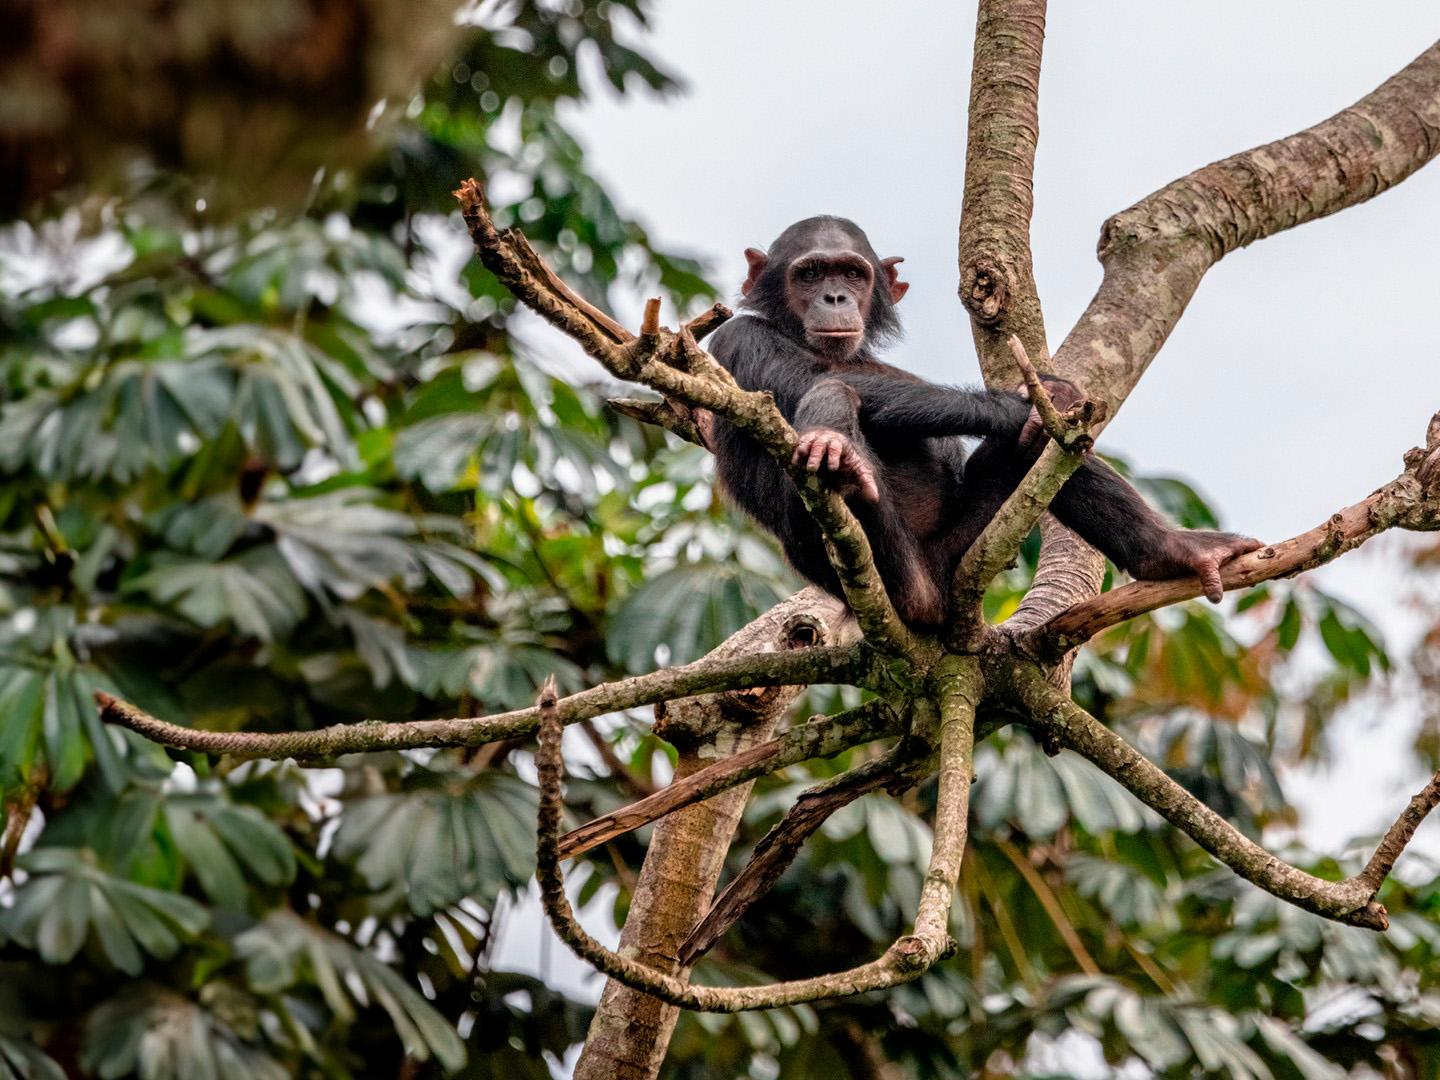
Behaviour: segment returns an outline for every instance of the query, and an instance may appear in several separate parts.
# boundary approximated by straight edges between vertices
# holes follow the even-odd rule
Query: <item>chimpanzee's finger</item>
[[[829,441],[827,464],[830,471],[834,472],[839,470],[843,454],[846,448],[844,442],[837,437],[832,437]]]
[[[1218,562],[1208,561],[1202,565],[1200,574],[1206,598],[1212,603],[1217,604],[1221,602],[1224,590]]]
[[[827,439],[820,435],[814,441],[810,449],[809,457],[807,465],[808,471],[817,472],[827,451]]]
[[[874,472],[868,464],[862,463],[857,471],[857,477],[859,481],[862,497],[872,504],[878,504],[879,500],[878,486],[875,477]]]

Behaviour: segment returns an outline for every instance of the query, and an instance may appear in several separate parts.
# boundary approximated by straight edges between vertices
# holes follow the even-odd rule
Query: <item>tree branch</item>
[[[969,108],[969,125],[959,247],[960,297],[970,315],[977,350],[987,386],[1003,385],[1010,368],[1005,339],[1014,333],[1042,363],[1049,353],[1033,271],[1029,234],[1033,205],[1033,170],[1038,131],[1038,96],[1047,0],[981,0],[978,7]]]
[[[1406,469],[1400,476],[1357,504],[1342,509],[1320,525],[1296,537],[1232,560],[1221,568],[1222,585],[1228,590],[1251,587],[1269,580],[1292,576],[1325,564],[1391,527],[1423,532],[1440,529],[1440,470],[1430,463],[1440,461],[1440,413],[1435,414],[1428,429],[1426,447],[1413,449],[1405,455]],[[1051,660],[1105,629],[1149,611],[1203,594],[1197,576],[1159,581],[1132,582],[1069,608],[1044,624],[1016,638],[1029,654]]]
[[[537,876],[545,909],[556,934],[581,957],[611,978],[675,1006],[714,1012],[733,1012],[769,1008],[884,989],[914,979],[955,948],[948,932],[948,917],[966,836],[972,767],[974,710],[981,693],[978,667],[973,658],[946,657],[937,666],[936,686],[941,720],[941,784],[930,866],[925,878],[913,933],[898,940],[877,960],[843,972],[756,987],[698,987],[605,948],[580,926],[564,892],[558,848],[562,804],[563,762],[560,749],[563,727],[550,683],[538,703],[540,743],[535,757],[540,789],[540,806],[537,819]]]
[[[1004,676],[1042,738],[1079,753],[1242,878],[1277,897],[1303,909],[1341,923],[1377,930],[1388,928],[1388,913],[1373,898],[1377,887],[1358,877],[1338,882],[1321,879],[1292,866],[1250,840],[1136,750],[1048,683],[1037,667],[1012,663]]]
[[[675,333],[659,328],[657,307],[647,307],[647,323],[641,336],[620,341],[613,322],[573,295],[535,253],[518,229],[496,230],[479,183],[469,178],[454,192],[481,261],[520,301],[574,340],[616,378],[639,382],[686,406],[711,410],[751,437],[786,469],[806,506],[821,528],[828,554],[865,637],[879,650],[914,656],[927,652],[925,644],[901,621],[884,589],[862,527],[839,494],[791,460],[797,436],[768,393],[742,390],[725,369],[698,345],[694,331],[707,332],[724,319],[714,308]],[[676,429],[657,413],[655,419],[672,431]]]
[[[677,962],[679,947],[709,906],[752,784],[745,781],[702,802],[682,808],[655,822],[640,873],[630,886],[630,901],[618,948],[623,955],[683,981],[690,973]],[[679,784],[713,764],[766,742],[800,687],[772,687],[700,695],[671,702],[656,710],[655,730],[676,748],[674,782]],[[614,979],[606,982],[575,1071],[575,1080],[655,1080],[679,1009]],[[819,644],[842,644],[857,634],[843,602],[813,586],[798,593],[727,638],[711,655],[720,656],[791,650]]]
[[[1440,772],[1437,772],[1423,789],[1415,795],[1383,837],[1372,857],[1355,879],[1369,889],[1372,896],[1377,892],[1392,870],[1399,856],[1412,839],[1417,828],[1434,808],[1440,804]]]
[[[188,750],[247,758],[326,759],[349,753],[439,747],[467,747],[530,734],[537,728],[538,708],[521,709],[488,717],[342,724],[315,730],[270,733],[206,731],[168,723],[103,692],[95,694],[103,721],[132,730],[156,743]],[[587,689],[559,700],[556,710],[562,724],[701,693],[769,686],[806,685],[818,682],[848,684],[863,677],[867,664],[863,648],[853,645],[717,658],[707,657],[685,665]]]
[[[1228,252],[1281,231],[1358,204],[1399,183],[1440,152],[1440,47],[1437,43],[1359,102],[1309,129],[1196,170],[1109,219],[1101,229],[1098,253],[1105,272],[1099,291],[1055,355],[1056,371],[1081,383],[1089,394],[1111,406],[1112,417],[1177,323],[1206,271]]]
[[[1061,415],[1052,402],[1018,337],[1010,336],[1008,346],[1032,394],[1032,399],[1049,439],[1041,455],[962,557],[952,581],[952,620],[947,643],[961,651],[976,651],[988,636],[980,606],[988,584],[1014,561],[1021,545],[1065,483],[1085,463],[1085,452],[1093,445],[1089,433],[1091,426],[1104,418],[1104,407],[1083,399]]]
[[[832,756],[858,744],[898,733],[899,719],[886,703],[877,699],[832,717],[817,716],[773,739],[719,761],[625,807],[600,816],[561,837],[558,851],[561,859],[570,859],[678,810],[741,784],[806,760]]]

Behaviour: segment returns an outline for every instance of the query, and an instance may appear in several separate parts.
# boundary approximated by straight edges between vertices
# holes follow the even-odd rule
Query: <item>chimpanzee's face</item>
[[[864,342],[875,282],[875,272],[869,260],[854,248],[848,238],[838,229],[827,229],[816,233],[808,250],[793,259],[786,270],[786,297],[789,308],[803,325],[808,344],[819,353],[846,358],[859,351]]]

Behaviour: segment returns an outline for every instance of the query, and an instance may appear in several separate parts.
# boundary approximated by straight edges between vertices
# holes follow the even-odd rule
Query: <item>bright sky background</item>
[[[734,0],[722,5],[657,3],[654,32],[643,46],[686,80],[688,93],[667,101],[602,98],[572,116],[594,170],[625,209],[638,215],[662,243],[713,259],[720,279],[732,290],[744,276],[743,248],[766,245],[790,222],[820,212],[850,216],[864,227],[881,255],[903,255],[911,289],[901,308],[908,336],[889,358],[938,382],[978,382],[970,331],[954,289],[975,3],[831,1],[822,5]],[[1101,442],[1151,472],[1184,475],[1218,507],[1227,526],[1273,542],[1303,531],[1397,475],[1402,451],[1422,440],[1428,418],[1440,405],[1440,164],[1369,203],[1231,255],[1212,271],[1166,347]],[[1094,246],[1104,218],[1197,166],[1308,126],[1355,101],[1416,56],[1440,34],[1436,1],[1216,0],[1207,4],[1093,0],[1051,4],[1042,88],[1033,236],[1037,276],[1052,347],[1057,347],[1100,283]],[[1344,776],[1289,776],[1286,788],[1305,810],[1305,839],[1327,848],[1389,821],[1422,778],[1391,761],[1408,745],[1416,720],[1402,695],[1370,705],[1338,740]],[[1379,621],[1392,647],[1405,648],[1414,627],[1391,603],[1404,582],[1384,539],[1314,576]]]

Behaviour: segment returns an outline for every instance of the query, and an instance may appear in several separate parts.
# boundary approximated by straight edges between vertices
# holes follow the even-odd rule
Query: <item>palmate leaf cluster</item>
[[[629,45],[640,3],[503,4],[426,89],[377,161],[347,184],[318,190],[308,212],[217,221],[144,192],[0,233],[0,791],[7,821],[0,888],[0,1077],[545,1076],[583,1036],[588,1010],[528,973],[496,969],[493,948],[533,870],[534,795],[525,745],[347,759],[317,770],[171,754],[98,725],[91,694],[117,692],[164,718],[210,728],[262,730],[495,711],[529,704],[548,674],[566,690],[698,656],[795,586],[770,546],[715,505],[705,456],[608,412],[593,372],[509,332],[510,298],[468,255],[447,192],[473,172],[578,288],[599,302],[642,286],[683,307],[711,295],[700,263],[657,246],[589,173],[563,112],[598,77],[625,91],[674,91],[674,78]],[[683,1016],[665,1069],[670,1077],[860,1076],[877,1056],[918,1077],[1066,1073],[1075,1052],[1164,1076],[1330,1077],[1351,1066],[1436,1068],[1436,876],[1425,866],[1385,892],[1396,927],[1387,937],[1336,927],[1256,895],[1084,764],[1007,731],[980,749],[972,836],[954,916],[961,953],[915,984],[883,996],[732,1017]],[[1249,833],[1285,838],[1279,769],[1324,756],[1326,724],[1391,663],[1362,614],[1299,584],[1255,591],[1229,619],[1194,604],[1116,629],[1082,657],[1075,684],[1082,701]],[[776,889],[698,970],[705,981],[734,985],[836,969],[894,939],[921,886],[934,792],[924,785],[900,800],[871,796],[831,818]],[[637,716],[599,725],[629,776],[573,753],[570,799],[577,815],[610,810],[665,774],[664,751]],[[862,759],[857,751],[761,782],[746,815],[734,865],[803,788]],[[574,874],[584,900],[609,895],[622,919],[647,836],[610,844]],[[1213,525],[1211,510],[1183,481],[1144,480],[1150,495],[1186,525]],[[987,600],[995,617],[1015,609],[1034,564],[1033,541],[1022,564]],[[845,696],[815,692],[801,708],[837,708]],[[1298,854],[1303,865],[1337,875],[1340,864]]]
[[[183,724],[260,730],[496,711],[528,704],[550,673],[565,691],[702,652],[793,588],[777,557],[715,509],[699,456],[610,413],[590,371],[529,352],[507,332],[509,301],[469,261],[446,194],[463,175],[486,175],[559,264],[596,298],[649,283],[681,307],[712,298],[698,262],[656,247],[593,180],[556,107],[583,95],[575,64],[623,89],[670,90],[672,79],[623,42],[638,28],[639,4],[507,5],[431,83],[388,149],[358,178],[319,190],[308,213],[215,219],[146,191],[6,229],[0,236],[0,783],[7,825],[0,890],[0,1075],[168,1078],[397,1075],[404,1060],[427,1074],[538,1075],[583,1033],[586,1009],[488,961],[505,910],[533,873],[534,790],[524,779],[524,748],[345,761],[324,772],[168,754],[98,724],[93,693],[116,692]],[[698,602],[699,618],[654,621],[667,582]],[[623,716],[611,722],[623,747],[640,745]]]

